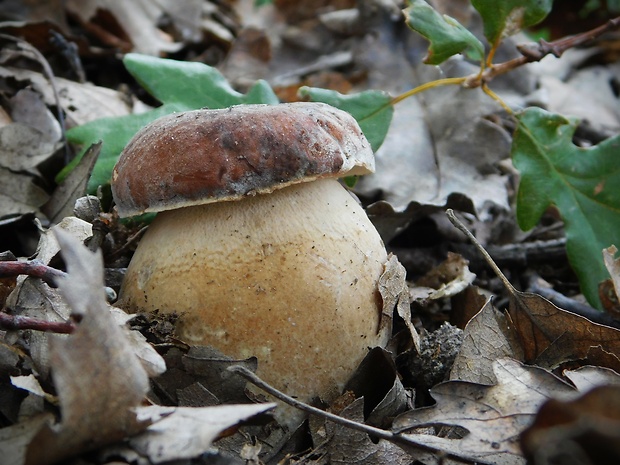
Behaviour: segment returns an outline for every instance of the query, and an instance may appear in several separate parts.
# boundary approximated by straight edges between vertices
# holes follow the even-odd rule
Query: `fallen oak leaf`
[[[413,410],[405,413],[395,419],[393,430],[405,435],[416,443],[424,444],[455,455],[472,457],[498,465],[509,465],[526,464],[519,445],[519,434],[529,425],[543,402],[552,397],[566,398],[575,393],[575,389],[544,369],[524,365],[517,361],[505,358],[492,363],[497,384],[492,386],[458,381],[450,381],[434,386],[430,392],[437,403],[433,406]],[[461,428],[466,432],[462,437],[456,438],[420,433],[420,428],[430,427],[444,426]],[[415,431],[415,434],[404,434],[408,431]],[[426,461],[423,463],[439,463]]]

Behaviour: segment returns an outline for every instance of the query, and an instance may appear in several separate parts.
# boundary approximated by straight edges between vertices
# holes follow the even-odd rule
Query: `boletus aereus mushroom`
[[[120,305],[131,311],[178,312],[177,336],[191,345],[209,345],[234,358],[258,357],[258,374],[270,384],[304,401],[319,397],[328,402],[336,397],[370,347],[386,345],[390,327],[381,324],[382,301],[377,284],[388,258],[382,239],[355,198],[338,182],[339,177],[373,172],[374,155],[356,121],[347,113],[319,102],[274,105],[242,105],[222,110],[197,110],[162,117],[139,131],[126,147],[113,171],[112,190],[119,214],[124,217],[147,212],[159,212],[142,239],[130,263],[120,293]]]

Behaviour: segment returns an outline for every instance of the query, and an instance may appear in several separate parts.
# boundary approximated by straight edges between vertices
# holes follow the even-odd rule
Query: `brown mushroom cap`
[[[114,169],[112,180],[112,191],[121,217],[225,200],[236,200],[245,196],[269,192],[289,185],[321,178],[370,173],[374,171],[373,153],[354,118],[347,113],[325,104],[302,102],[276,105],[243,105],[221,110],[197,110],[165,116],[148,125],[136,134],[126,147]]]

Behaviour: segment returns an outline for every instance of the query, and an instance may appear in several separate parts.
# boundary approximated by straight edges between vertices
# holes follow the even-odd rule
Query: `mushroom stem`
[[[288,186],[270,194],[161,212],[142,239],[128,269],[121,292],[121,306],[134,311],[178,312],[177,336],[191,344],[212,346],[234,358],[259,357],[258,374],[275,387],[304,401],[320,398],[328,402],[337,395],[370,347],[386,345],[389,327],[379,331],[382,302],[377,285],[388,256],[381,238],[359,204],[337,180],[330,178]]]

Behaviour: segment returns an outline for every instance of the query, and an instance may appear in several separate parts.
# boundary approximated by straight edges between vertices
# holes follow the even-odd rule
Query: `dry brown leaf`
[[[463,342],[451,370],[450,379],[491,385],[496,383],[493,367],[493,361],[505,357],[509,357],[519,360],[523,359],[520,346],[504,314],[496,309],[490,298],[482,308],[465,326]]]
[[[384,331],[383,328],[391,328],[393,323],[392,318],[395,309],[404,322],[408,329],[414,345],[418,351],[420,347],[420,337],[411,320],[409,293],[406,281],[406,271],[404,267],[398,260],[396,255],[390,254],[387,261],[384,266],[384,273],[379,277],[378,287],[383,303],[382,310],[381,327],[378,332]]]
[[[474,280],[476,275],[469,270],[468,265],[468,261],[459,254],[448,252],[448,256],[443,262],[417,281],[414,286],[410,289],[410,294],[412,301],[417,302],[423,305],[430,300],[435,300],[454,296],[465,290]]]
[[[586,361],[587,364],[604,366],[620,372],[620,331],[614,328],[598,324],[578,315],[565,311],[538,295],[520,292],[512,288],[509,309],[511,323],[523,351],[523,361],[552,369],[571,361]]]
[[[74,210],[77,199],[86,195],[88,182],[102,147],[102,142],[100,141],[88,148],[76,166],[56,188],[52,194],[48,202],[44,205],[42,209],[51,223],[56,223],[74,214]]]
[[[344,393],[353,392],[356,398],[364,398],[364,416],[367,424],[379,427],[388,427],[394,417],[405,410],[408,402],[407,395],[399,377],[392,355],[381,347],[371,349],[345,386]]]
[[[437,404],[433,406],[409,411],[395,419],[393,429],[403,433],[420,428],[439,425],[462,428],[469,433],[460,438],[451,438],[423,433],[406,435],[412,442],[435,447],[441,450],[482,462],[500,465],[526,463],[521,454],[517,436],[531,421],[541,404],[550,397],[564,398],[575,393],[573,388],[545,370],[535,367],[526,366],[512,359],[502,359],[494,362],[493,367],[497,384],[492,386],[456,381],[450,381],[433,387],[431,393]],[[439,463],[440,457],[432,459],[427,456],[425,463]]]
[[[9,101],[11,108],[11,115],[13,122],[0,128],[0,165],[13,171],[28,172],[37,176],[36,166],[51,157],[61,145],[61,134],[60,125],[37,93],[29,89],[24,89],[17,92]]]
[[[522,354],[522,361],[545,368],[554,369],[568,362],[577,362],[605,367],[620,371],[620,331],[615,328],[595,323],[581,316],[561,309],[539,295],[517,291],[472,234],[456,217],[452,211],[448,211],[448,217],[455,226],[468,236],[500,279],[510,295],[507,317],[511,334],[505,336],[511,343],[513,350],[517,351],[517,345],[512,343],[515,339]]]
[[[20,173],[16,173],[4,168],[0,168],[0,218],[10,215],[14,215],[35,212],[48,200],[48,194],[34,183],[35,177],[31,175]]]

